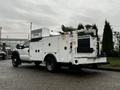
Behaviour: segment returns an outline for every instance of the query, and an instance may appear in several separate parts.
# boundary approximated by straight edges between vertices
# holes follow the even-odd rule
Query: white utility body
[[[77,30],[69,32],[64,32],[60,33],[57,35],[52,35],[50,30],[45,28],[41,29],[33,30],[31,33],[31,40],[28,42],[27,42],[21,47],[14,51],[18,53],[18,57],[14,57],[17,55],[13,53],[12,58],[14,67],[15,66],[17,66],[22,62],[26,61],[31,62],[35,62],[36,65],[42,63],[40,62],[45,62],[48,70],[51,71],[55,70],[58,65],[58,64],[63,65],[68,64],[77,66],[80,65],[94,65],[107,63],[106,57],[101,56],[100,49],[97,48],[101,48],[99,46],[99,42],[97,39],[96,35],[95,30],[89,30],[91,31],[83,30]],[[19,64],[16,64],[15,61],[20,61]]]

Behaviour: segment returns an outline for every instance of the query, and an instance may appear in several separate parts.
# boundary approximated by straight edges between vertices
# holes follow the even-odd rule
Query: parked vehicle
[[[45,63],[47,70],[51,72],[55,71],[63,65],[71,67],[72,66],[82,66],[86,65],[89,66],[89,65],[93,66],[101,64],[106,64],[107,62],[106,58],[105,56],[101,56],[101,54],[99,50],[99,42],[96,36],[95,30],[87,31],[89,30],[78,30],[67,32],[63,32],[58,35],[51,35],[51,33],[49,29],[39,29],[31,31],[31,35],[32,36],[31,40],[21,45],[18,44],[16,49],[12,52],[12,62],[14,67],[18,67],[21,64],[25,62],[33,62],[36,64],[34,65],[39,65],[41,63]]]
[[[0,59],[5,60],[6,56],[6,52],[5,52],[1,50],[0,51]]]

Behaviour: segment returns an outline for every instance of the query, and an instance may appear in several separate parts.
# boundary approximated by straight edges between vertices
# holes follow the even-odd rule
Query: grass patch
[[[111,64],[103,65],[100,67],[111,68],[116,68],[120,69],[120,57],[109,57],[108,56],[107,61]]]

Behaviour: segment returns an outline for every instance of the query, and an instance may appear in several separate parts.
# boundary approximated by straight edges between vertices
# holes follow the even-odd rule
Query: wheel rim
[[[47,62],[47,69],[50,71],[52,71],[54,67],[54,63],[50,62]]]
[[[16,65],[17,59],[15,58],[13,58],[12,63],[14,65]]]

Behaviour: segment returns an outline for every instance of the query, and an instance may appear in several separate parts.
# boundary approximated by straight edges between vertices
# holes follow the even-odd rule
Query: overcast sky
[[[23,38],[27,38],[27,33],[29,33],[30,22],[33,22],[33,29],[43,27],[54,27],[58,28],[63,24],[70,26],[76,27],[79,23],[88,24],[97,24],[99,28],[99,32],[102,33],[102,27],[103,29],[105,19],[107,19],[110,23],[111,24],[113,29],[117,31],[119,31],[120,27],[120,0],[0,0],[0,24],[3,28],[2,31],[2,37],[15,38],[13,37]]]

